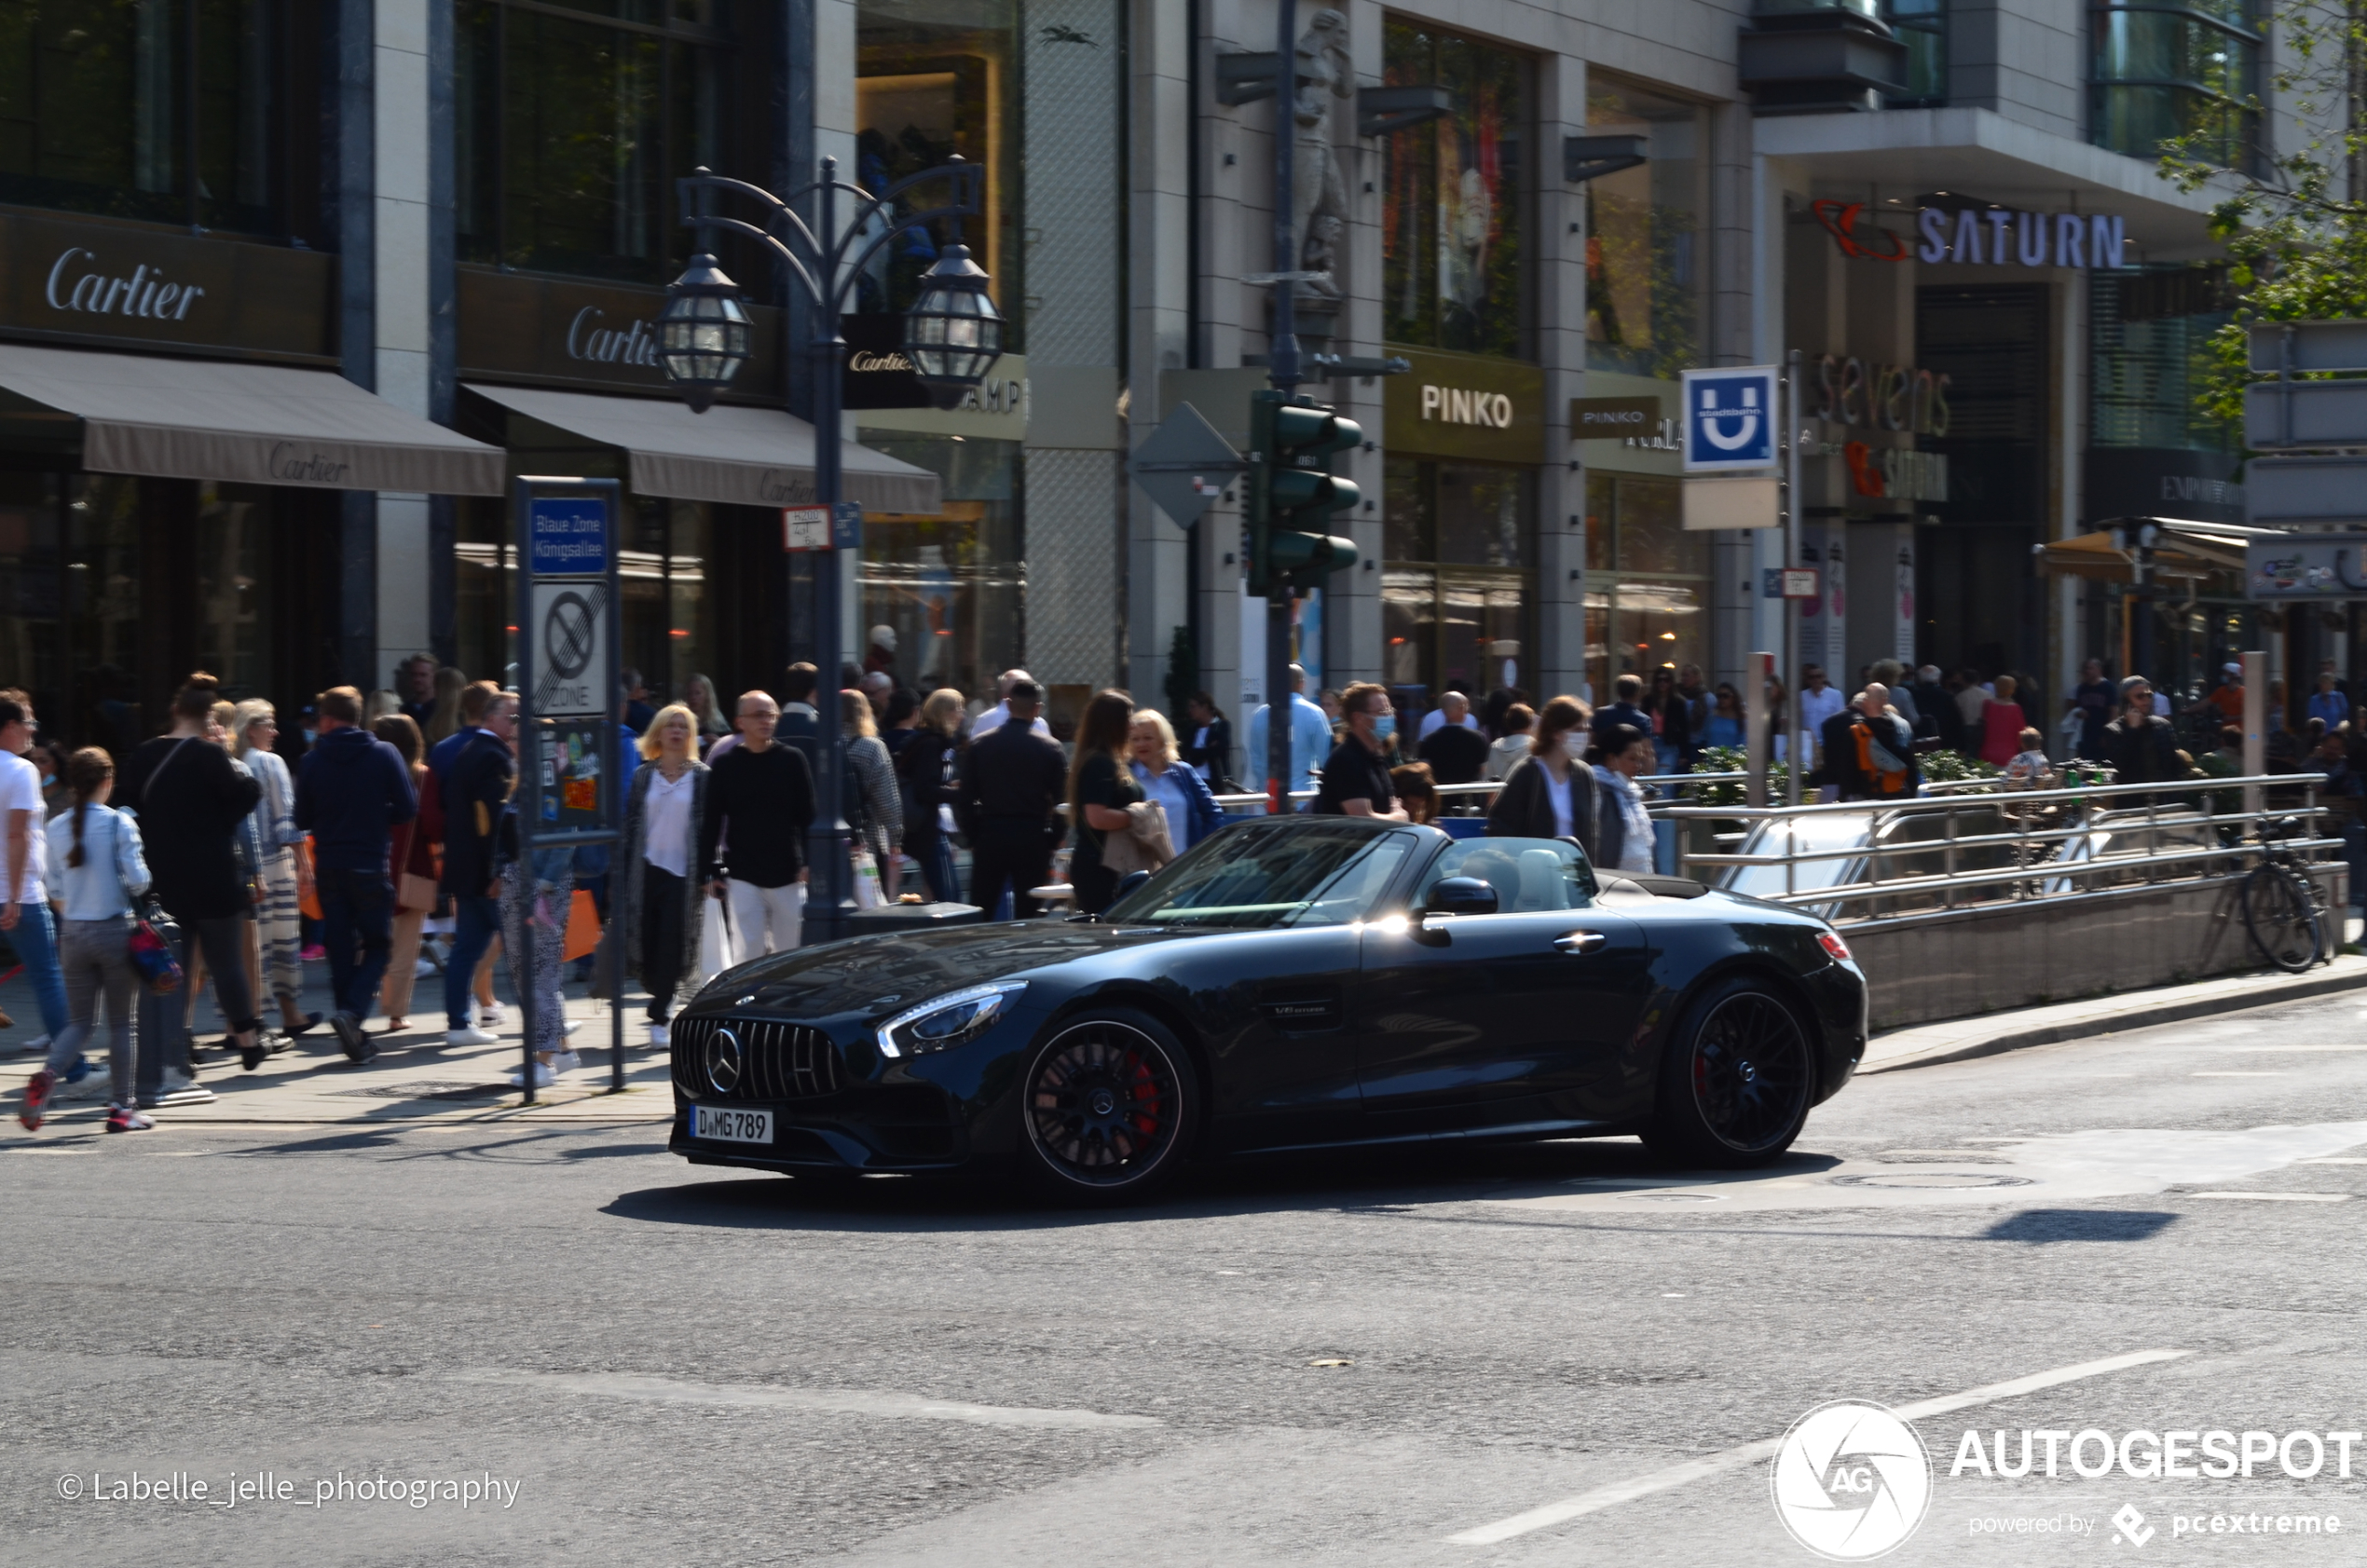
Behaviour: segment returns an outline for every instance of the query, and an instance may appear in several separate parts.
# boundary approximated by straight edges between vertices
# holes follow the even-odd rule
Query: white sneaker
[[[571,1018],[564,1021],[560,1031],[564,1037],[572,1036],[583,1027],[583,1020]]]
[[[670,1037],[668,1025],[664,1024],[653,1024],[649,1027],[650,1045],[654,1048],[666,1048],[670,1046]]]
[[[214,1093],[198,1083],[193,1075],[184,1070],[168,1067],[164,1072],[157,1100],[158,1105],[179,1105],[211,1103],[216,1098]]]
[[[477,1013],[477,1023],[480,1028],[497,1029],[503,1026],[506,1020],[503,1006],[498,1002],[481,1006]]]
[[[579,1070],[582,1064],[579,1054],[571,1050],[555,1053],[552,1065],[554,1071],[564,1073]]]
[[[537,1061],[534,1070],[534,1084],[538,1088],[550,1086],[554,1081],[554,1073],[550,1066]],[[507,1078],[508,1084],[514,1087],[523,1087],[523,1074],[513,1073]]]
[[[485,1029],[473,1027],[458,1029],[448,1029],[444,1037],[446,1046],[484,1046],[500,1043],[499,1037]]]
[[[435,964],[423,957],[415,963],[415,978],[426,978],[442,973]]]

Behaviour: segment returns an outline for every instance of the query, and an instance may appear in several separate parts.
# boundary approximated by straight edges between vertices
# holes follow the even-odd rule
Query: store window
[[[1632,673],[1648,680],[1662,668],[1679,671],[1688,663],[1711,668],[1707,610],[1711,595],[1710,534],[1686,531],[1681,526],[1681,481],[1676,478],[1593,471],[1588,474],[1586,637],[1587,677],[1598,702],[1608,701],[1616,675]]]
[[[1392,20],[1385,28],[1384,75],[1389,85],[1440,85],[1451,89],[1457,108],[1448,116],[1386,139],[1387,178],[1383,202],[1384,336],[1390,341],[1426,347],[1521,357],[1529,354],[1526,243],[1531,229],[1523,151],[1529,117],[1530,62],[1526,55],[1415,22]]]
[[[1016,0],[974,0],[960,6],[927,7],[887,0],[866,0],[857,7],[856,181],[873,193],[957,156],[986,170],[985,211],[960,225],[960,239],[992,278],[990,293],[1006,315],[1005,348],[1022,352],[1026,311],[1012,305],[1024,297],[1019,225],[1021,174],[1018,131],[1019,20]],[[870,262],[858,287],[857,309],[903,311],[917,293],[919,279],[955,238],[955,225],[942,221],[932,227],[907,226]],[[937,198],[939,191],[924,185],[913,194],[925,203]]]
[[[861,613],[864,631],[884,624],[896,633],[893,671],[898,680],[923,692],[951,686],[971,698],[991,690],[997,673],[1023,663],[1020,633],[1025,578],[1016,487],[1021,449],[1015,442],[866,433],[865,445],[944,476],[942,511],[937,515],[867,513],[862,564]]]
[[[1647,161],[1586,183],[1588,368],[1668,379],[1697,363],[1706,293],[1706,209],[1705,111],[1699,106],[1596,75],[1589,81],[1589,134],[1641,134],[1648,140]]]
[[[573,0],[565,7],[534,0],[470,0],[458,10],[455,61],[457,244],[462,260],[572,275],[668,282],[688,254],[691,233],[678,222],[675,181],[703,165],[769,185],[773,174],[761,39],[730,25],[741,11],[754,27],[764,7],[708,0]],[[760,290],[771,271],[736,243],[726,247],[725,266],[741,267],[743,283]]]
[[[141,533],[134,481],[106,476],[0,471],[0,677],[32,694],[46,737],[73,745],[100,744],[121,757],[149,733],[136,702],[141,647]]]
[[[318,24],[311,7],[252,0],[0,0],[0,201],[258,235],[308,232],[318,171],[294,169],[291,157],[318,143],[308,130],[318,113]]]
[[[1480,696],[1499,687],[1523,689],[1531,636],[1527,551],[1536,492],[1533,470],[1392,457],[1385,465],[1383,593],[1384,678],[1407,712],[1427,711],[1450,688]]]
[[[2250,168],[2257,128],[2252,103],[2261,88],[2264,23],[2254,0],[2114,0],[2091,8],[2093,82],[2091,138],[2098,145],[2148,160],[2159,156],[2164,141],[2186,138],[2195,156],[2236,169]]]

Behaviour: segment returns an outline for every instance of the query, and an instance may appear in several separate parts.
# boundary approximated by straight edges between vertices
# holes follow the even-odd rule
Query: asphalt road
[[[2367,1359],[2359,1347],[2367,1192],[2367,1002],[2341,999],[1861,1080],[1817,1113],[1789,1164],[1753,1180],[1670,1179],[1628,1142],[1260,1165],[1211,1172],[1156,1208],[1086,1216],[898,1179],[837,1192],[691,1167],[664,1153],[656,1128],[185,1131],[0,1141],[10,1248],[0,1287],[0,1560],[12,1564],[1758,1564],[1815,1561],[1785,1530],[1770,1480],[1785,1475],[1800,1528],[1879,1540],[1917,1499],[1919,1465],[1868,1426],[1826,1467],[1813,1431],[1772,1466],[1773,1440],[1825,1401],[1974,1402],[1913,1417],[1937,1476],[1895,1562],[2203,1561],[2354,1563],[2367,1558],[2367,1439],[2339,1479],[2333,1433],[2367,1429]],[[1993,1461],[1993,1431],[2080,1433],[2254,1432],[2306,1469],[2314,1433],[2325,1468],[2303,1480],[2259,1458],[2249,1479],[2101,1478],[1954,1474],[1968,1427]],[[207,1483],[208,1498],[115,1496],[140,1479]]]

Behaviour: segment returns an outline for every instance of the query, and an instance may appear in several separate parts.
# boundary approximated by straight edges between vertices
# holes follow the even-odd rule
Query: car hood
[[[1194,934],[1148,927],[1115,927],[1090,923],[1033,920],[863,937],[768,957],[726,971],[704,989],[696,1004],[703,1010],[748,1005],[811,1017],[889,1010],[966,986]]]

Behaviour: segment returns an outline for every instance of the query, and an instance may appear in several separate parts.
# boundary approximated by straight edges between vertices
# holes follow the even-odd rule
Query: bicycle
[[[2328,959],[2327,915],[2305,863],[2287,842],[2303,835],[2299,818],[2289,816],[2263,825],[2260,837],[2261,861],[2243,878],[2238,890],[2244,923],[2252,943],[2269,962],[2288,972],[2301,973]]]

